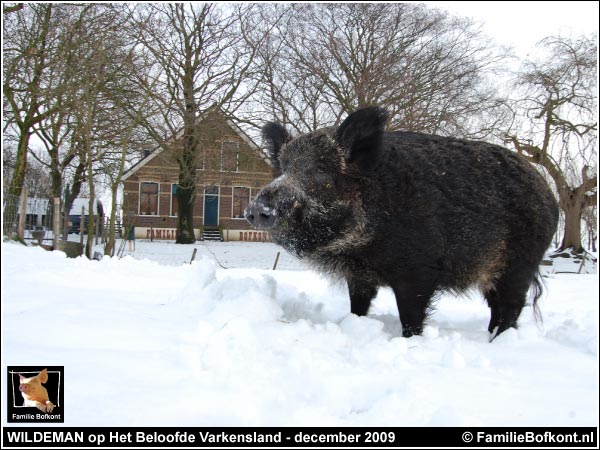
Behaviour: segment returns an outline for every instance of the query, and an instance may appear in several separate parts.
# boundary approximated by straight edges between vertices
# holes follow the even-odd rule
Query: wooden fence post
[[[274,264],[274,265],[272,270],[276,270],[278,263],[280,255],[280,252],[277,252],[276,258]]]

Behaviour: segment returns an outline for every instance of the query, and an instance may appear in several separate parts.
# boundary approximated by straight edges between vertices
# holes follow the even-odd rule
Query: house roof
[[[246,144],[248,144],[251,149],[255,151],[258,156],[270,166],[272,165],[270,160],[267,156],[253,140],[219,108],[219,113],[224,116],[226,122]],[[121,181],[125,181],[165,149],[158,145],[157,148],[136,163],[125,172]],[[213,109],[209,107],[198,119],[197,123],[200,123]],[[182,138],[184,130],[182,127],[177,133],[174,138],[175,139]]]

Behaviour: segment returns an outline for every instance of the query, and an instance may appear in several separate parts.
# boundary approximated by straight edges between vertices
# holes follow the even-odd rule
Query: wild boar
[[[495,144],[412,132],[385,132],[387,112],[379,107],[367,107],[350,114],[340,125],[294,137],[281,125],[269,122],[262,129],[276,179],[264,188],[246,208],[245,218],[257,228],[270,231],[273,241],[301,258],[306,258],[322,270],[345,277],[349,289],[351,312],[360,316],[366,315],[380,286],[389,286],[394,291],[404,337],[421,334],[434,294],[444,290],[462,292],[475,285],[481,290],[491,310],[488,329],[492,339],[510,327],[515,327],[531,286],[534,306],[541,293],[538,268],[556,230],[559,211],[554,196],[543,178],[532,165],[517,154]]]

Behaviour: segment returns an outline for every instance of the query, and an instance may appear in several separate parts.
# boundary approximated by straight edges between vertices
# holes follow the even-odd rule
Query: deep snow
[[[284,266],[295,270],[267,270],[279,249],[270,243],[209,245],[190,266],[191,249],[181,245],[137,242],[136,257],[153,255],[159,262],[130,256],[93,261],[12,243],[2,243],[2,366],[5,374],[7,365],[65,365],[65,425],[76,426],[338,426],[598,426],[598,275],[555,274],[545,279],[546,293],[540,301],[544,324],[536,323],[530,307],[522,312],[519,330],[509,330],[490,344],[486,330],[490,312],[478,293],[465,296],[442,295],[422,337],[403,338],[391,290],[381,289],[368,318],[349,315],[349,302],[343,283],[325,279],[289,258]],[[241,269],[223,269],[215,264],[211,255]],[[6,377],[2,377],[2,392],[6,392]],[[6,426],[6,408],[3,404],[3,422]],[[253,261],[263,268],[252,270]]]

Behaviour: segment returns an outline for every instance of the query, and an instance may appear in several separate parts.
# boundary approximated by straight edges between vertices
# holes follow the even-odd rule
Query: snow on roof
[[[82,206],[84,209],[84,213],[85,215],[89,214],[89,198],[76,198],[73,203],[69,215],[80,215],[82,211]],[[99,201],[100,202],[98,198],[95,199],[96,213],[97,211]]]
[[[26,214],[37,215],[45,215],[48,211],[49,199],[32,197],[27,199]],[[20,203],[18,206],[18,211],[20,214]]]

